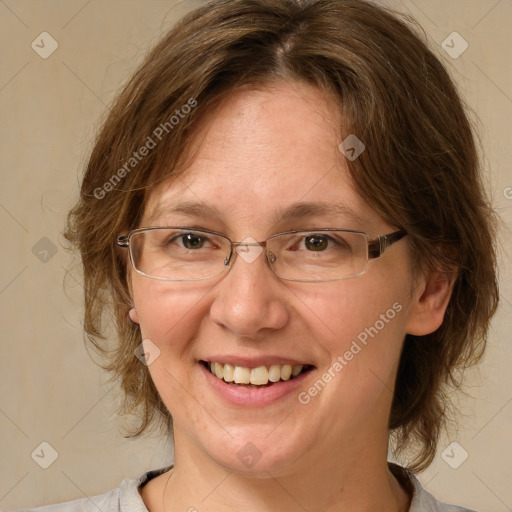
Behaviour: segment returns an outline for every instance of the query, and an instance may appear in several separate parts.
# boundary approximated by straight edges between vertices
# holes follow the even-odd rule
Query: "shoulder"
[[[97,512],[98,509],[104,512],[118,512],[120,509],[119,505],[120,487],[103,494],[91,497],[83,498],[57,504],[44,506],[28,509],[21,509],[17,512],[88,512]]]
[[[67,502],[28,509],[21,509],[15,512],[98,512],[99,509],[103,512],[148,512],[145,506],[140,493],[139,488],[157,476],[170,469],[170,467],[151,471],[145,473],[137,479],[126,479],[122,481],[119,487],[102,494],[90,497],[82,498]]]
[[[434,496],[426,491],[412,472],[405,470],[409,479],[412,489],[412,500],[409,512],[476,512],[472,510],[461,506],[448,504],[437,500]]]

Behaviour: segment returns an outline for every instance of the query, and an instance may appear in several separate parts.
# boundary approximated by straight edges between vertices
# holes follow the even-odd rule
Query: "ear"
[[[131,308],[129,312],[129,317],[132,322],[137,324],[141,323],[139,321],[138,314],[135,308]]]
[[[428,274],[423,277],[418,284],[413,302],[411,304],[410,314],[406,326],[406,332],[411,335],[420,336],[431,334],[441,326],[443,322],[445,313],[452,294],[457,273],[454,269],[452,272],[443,272],[439,271]]]

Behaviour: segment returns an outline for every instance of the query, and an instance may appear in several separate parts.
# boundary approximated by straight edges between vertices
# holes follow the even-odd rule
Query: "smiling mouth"
[[[315,368],[310,365],[280,365],[276,364],[268,366],[261,366],[253,368],[220,363],[218,362],[200,361],[214,376],[226,383],[237,386],[254,387],[261,387],[270,386],[278,382],[291,380]]]

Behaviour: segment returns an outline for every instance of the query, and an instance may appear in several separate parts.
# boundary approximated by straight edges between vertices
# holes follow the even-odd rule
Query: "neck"
[[[334,450],[327,442],[324,450],[316,448],[314,453],[307,454],[291,467],[277,474],[264,472],[254,477],[234,472],[220,466],[191,443],[184,442],[184,434],[178,431],[175,435],[175,465],[162,497],[166,512],[191,511],[206,511],[224,512],[236,510],[267,512],[278,510],[321,512],[405,512],[409,509],[410,498],[389,470],[386,459],[388,442],[379,453],[374,446],[351,444],[349,448]]]

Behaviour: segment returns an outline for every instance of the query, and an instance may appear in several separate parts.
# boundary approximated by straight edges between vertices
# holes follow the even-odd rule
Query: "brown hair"
[[[355,134],[367,147],[358,159],[346,162],[362,197],[388,222],[407,231],[412,258],[419,270],[455,266],[459,271],[443,325],[428,337],[405,337],[389,424],[398,452],[413,444],[420,448],[408,467],[421,471],[433,460],[440,431],[446,420],[447,389],[459,386],[458,372],[479,360],[485,347],[487,330],[498,301],[494,215],[481,184],[480,166],[471,126],[464,107],[445,68],[427,46],[409,19],[364,0],[215,0],[190,13],[158,43],[116,99],[101,128],[85,171],[79,201],[69,215],[66,237],[81,250],[85,285],[85,328],[88,338],[107,361],[102,366],[118,379],[124,395],[118,412],[135,414],[138,422],[125,437],[138,436],[151,425],[159,411],[167,429],[173,422],[145,367],[133,354],[141,339],[140,330],[126,318],[132,304],[125,266],[117,254],[115,240],[118,234],[137,227],[149,192],[160,181],[178,173],[187,142],[201,115],[211,111],[224,98],[244,85],[263,86],[279,80],[302,80],[336,97],[344,120],[342,135]],[[111,312],[117,334],[113,349],[108,350],[106,312]]]

